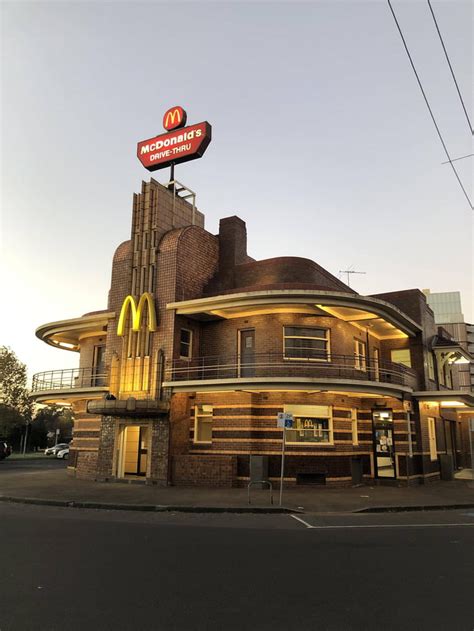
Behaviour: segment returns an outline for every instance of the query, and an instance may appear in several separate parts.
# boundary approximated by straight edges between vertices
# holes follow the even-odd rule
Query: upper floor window
[[[354,341],[354,352],[355,368],[358,370],[366,371],[366,343],[356,339]]]
[[[180,358],[186,359],[191,358],[192,354],[192,331],[187,329],[180,329]]]
[[[428,375],[429,379],[434,381],[435,379],[434,361],[432,352],[428,350],[427,357],[428,371]]]
[[[410,349],[398,349],[391,351],[391,362],[398,363],[410,367],[412,366],[411,361]]]
[[[329,361],[330,357],[330,341],[328,329],[303,327],[294,327],[284,326],[284,357],[287,359],[306,359],[316,361]]]

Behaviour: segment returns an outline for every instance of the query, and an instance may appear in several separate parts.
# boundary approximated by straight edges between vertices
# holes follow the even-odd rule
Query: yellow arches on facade
[[[128,311],[130,308],[132,320],[132,331],[139,332],[144,307],[146,302],[148,309],[148,327],[149,331],[157,331],[156,315],[153,296],[150,292],[146,292],[141,295],[137,305],[135,299],[132,295],[128,295],[123,302],[119,318],[117,329],[117,335],[121,336],[125,335],[125,324]]]

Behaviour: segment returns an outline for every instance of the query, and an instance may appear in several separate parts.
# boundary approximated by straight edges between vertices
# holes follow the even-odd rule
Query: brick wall
[[[97,472],[97,465],[98,455],[97,451],[90,452],[88,451],[77,451],[76,470],[76,476],[78,479],[89,480],[95,480]]]
[[[237,475],[237,458],[233,456],[221,456],[178,455],[172,457],[172,484],[178,486],[198,486],[221,487],[232,487]]]
[[[202,327],[201,336],[200,355],[204,356],[224,354],[237,354],[238,344],[238,330],[243,329],[255,328],[255,353],[274,353],[283,354],[283,326],[300,326],[330,329],[330,352],[334,355],[347,355],[353,358],[354,352],[354,340],[357,339],[365,343],[367,339],[366,332],[350,324],[328,316],[313,316],[305,314],[285,314],[281,313],[254,316],[204,323]],[[370,352],[373,353],[373,349],[381,347],[380,341],[369,335]]]
[[[102,416],[102,419],[100,433],[100,440],[97,463],[96,476],[98,480],[106,480],[112,477],[113,471],[112,471],[116,430],[116,419],[111,416]]]

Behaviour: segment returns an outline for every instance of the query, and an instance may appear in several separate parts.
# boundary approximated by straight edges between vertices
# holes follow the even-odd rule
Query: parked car
[[[4,441],[0,441],[0,460],[2,460],[11,455],[12,449],[11,451],[11,446],[9,445]]]
[[[67,443],[60,443],[52,447],[46,448],[44,454],[47,455],[52,455],[57,456],[58,452],[67,448],[69,448],[69,444]]]
[[[62,449],[57,452],[56,457],[62,459],[68,459],[69,453],[69,446],[65,447],[67,448]]]

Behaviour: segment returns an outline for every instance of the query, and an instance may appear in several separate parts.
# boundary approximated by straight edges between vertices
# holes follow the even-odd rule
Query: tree
[[[32,444],[41,447],[46,446],[42,443],[54,444],[54,438],[56,434],[56,430],[59,430],[59,442],[68,442],[72,439],[73,414],[71,409],[59,406],[55,404],[51,404],[40,409],[36,413],[32,427]]]
[[[33,403],[29,397],[29,392],[26,387],[27,377],[26,368],[25,364],[21,363],[11,349],[5,346],[0,346],[0,388],[3,406],[4,405],[17,411],[27,420],[32,420]]]
[[[17,446],[27,423],[31,422],[33,413],[33,403],[29,397],[29,392],[26,386],[27,377],[25,365],[19,361],[14,352],[6,346],[0,346],[0,437]]]

